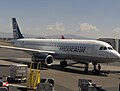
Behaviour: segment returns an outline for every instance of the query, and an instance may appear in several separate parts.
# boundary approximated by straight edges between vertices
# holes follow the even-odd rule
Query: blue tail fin
[[[17,23],[16,18],[12,18],[12,22],[13,30],[13,38],[17,39],[24,38],[21,32],[20,31],[19,27]]]

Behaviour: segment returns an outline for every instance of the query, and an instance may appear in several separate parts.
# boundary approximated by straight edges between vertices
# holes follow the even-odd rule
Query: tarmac
[[[54,60],[54,64],[50,67],[44,66],[42,66],[41,73],[41,77],[44,78],[54,78],[55,82],[55,91],[79,91],[78,86],[78,79],[91,79],[93,83],[100,85],[102,85],[102,88],[108,91],[119,91],[120,75],[120,64],[119,62],[110,64],[102,64],[102,71],[105,71],[110,72],[109,74],[105,75],[106,74],[96,75],[92,74],[91,69],[92,71],[92,66],[91,64],[89,70],[88,74],[85,74],[83,70],[84,70],[84,65],[74,63],[71,61],[69,61],[70,65],[66,66],[68,67],[63,68],[59,66],[59,60]],[[0,49],[0,76],[2,76],[4,74],[8,76],[9,74],[9,70],[10,64],[17,63],[30,64],[31,60],[30,57],[31,56],[26,53],[18,51],[17,52],[13,50],[4,50]],[[14,89],[14,84],[12,88],[11,86],[12,91],[16,91],[16,89],[15,87]],[[27,84],[23,83],[22,85],[25,85]],[[18,83],[17,85],[21,85],[21,84]],[[22,90],[17,90],[17,91],[21,91]]]

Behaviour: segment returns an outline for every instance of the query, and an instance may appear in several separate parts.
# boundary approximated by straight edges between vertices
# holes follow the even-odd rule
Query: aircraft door
[[[95,47],[92,45],[88,45],[87,52],[88,55],[93,55],[94,51],[93,48]]]

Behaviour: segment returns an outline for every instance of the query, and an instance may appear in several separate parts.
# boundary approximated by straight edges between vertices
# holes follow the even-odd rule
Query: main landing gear
[[[60,66],[64,66],[63,67],[67,66],[67,61],[63,60],[65,61],[60,61]]]
[[[88,73],[89,63],[85,63],[85,65],[84,72],[87,73]]]

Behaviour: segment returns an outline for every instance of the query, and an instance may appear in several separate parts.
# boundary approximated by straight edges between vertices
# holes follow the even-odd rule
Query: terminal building
[[[96,39],[98,40],[106,42],[110,44],[114,49],[120,53],[120,39],[110,38],[98,38],[100,39]]]

